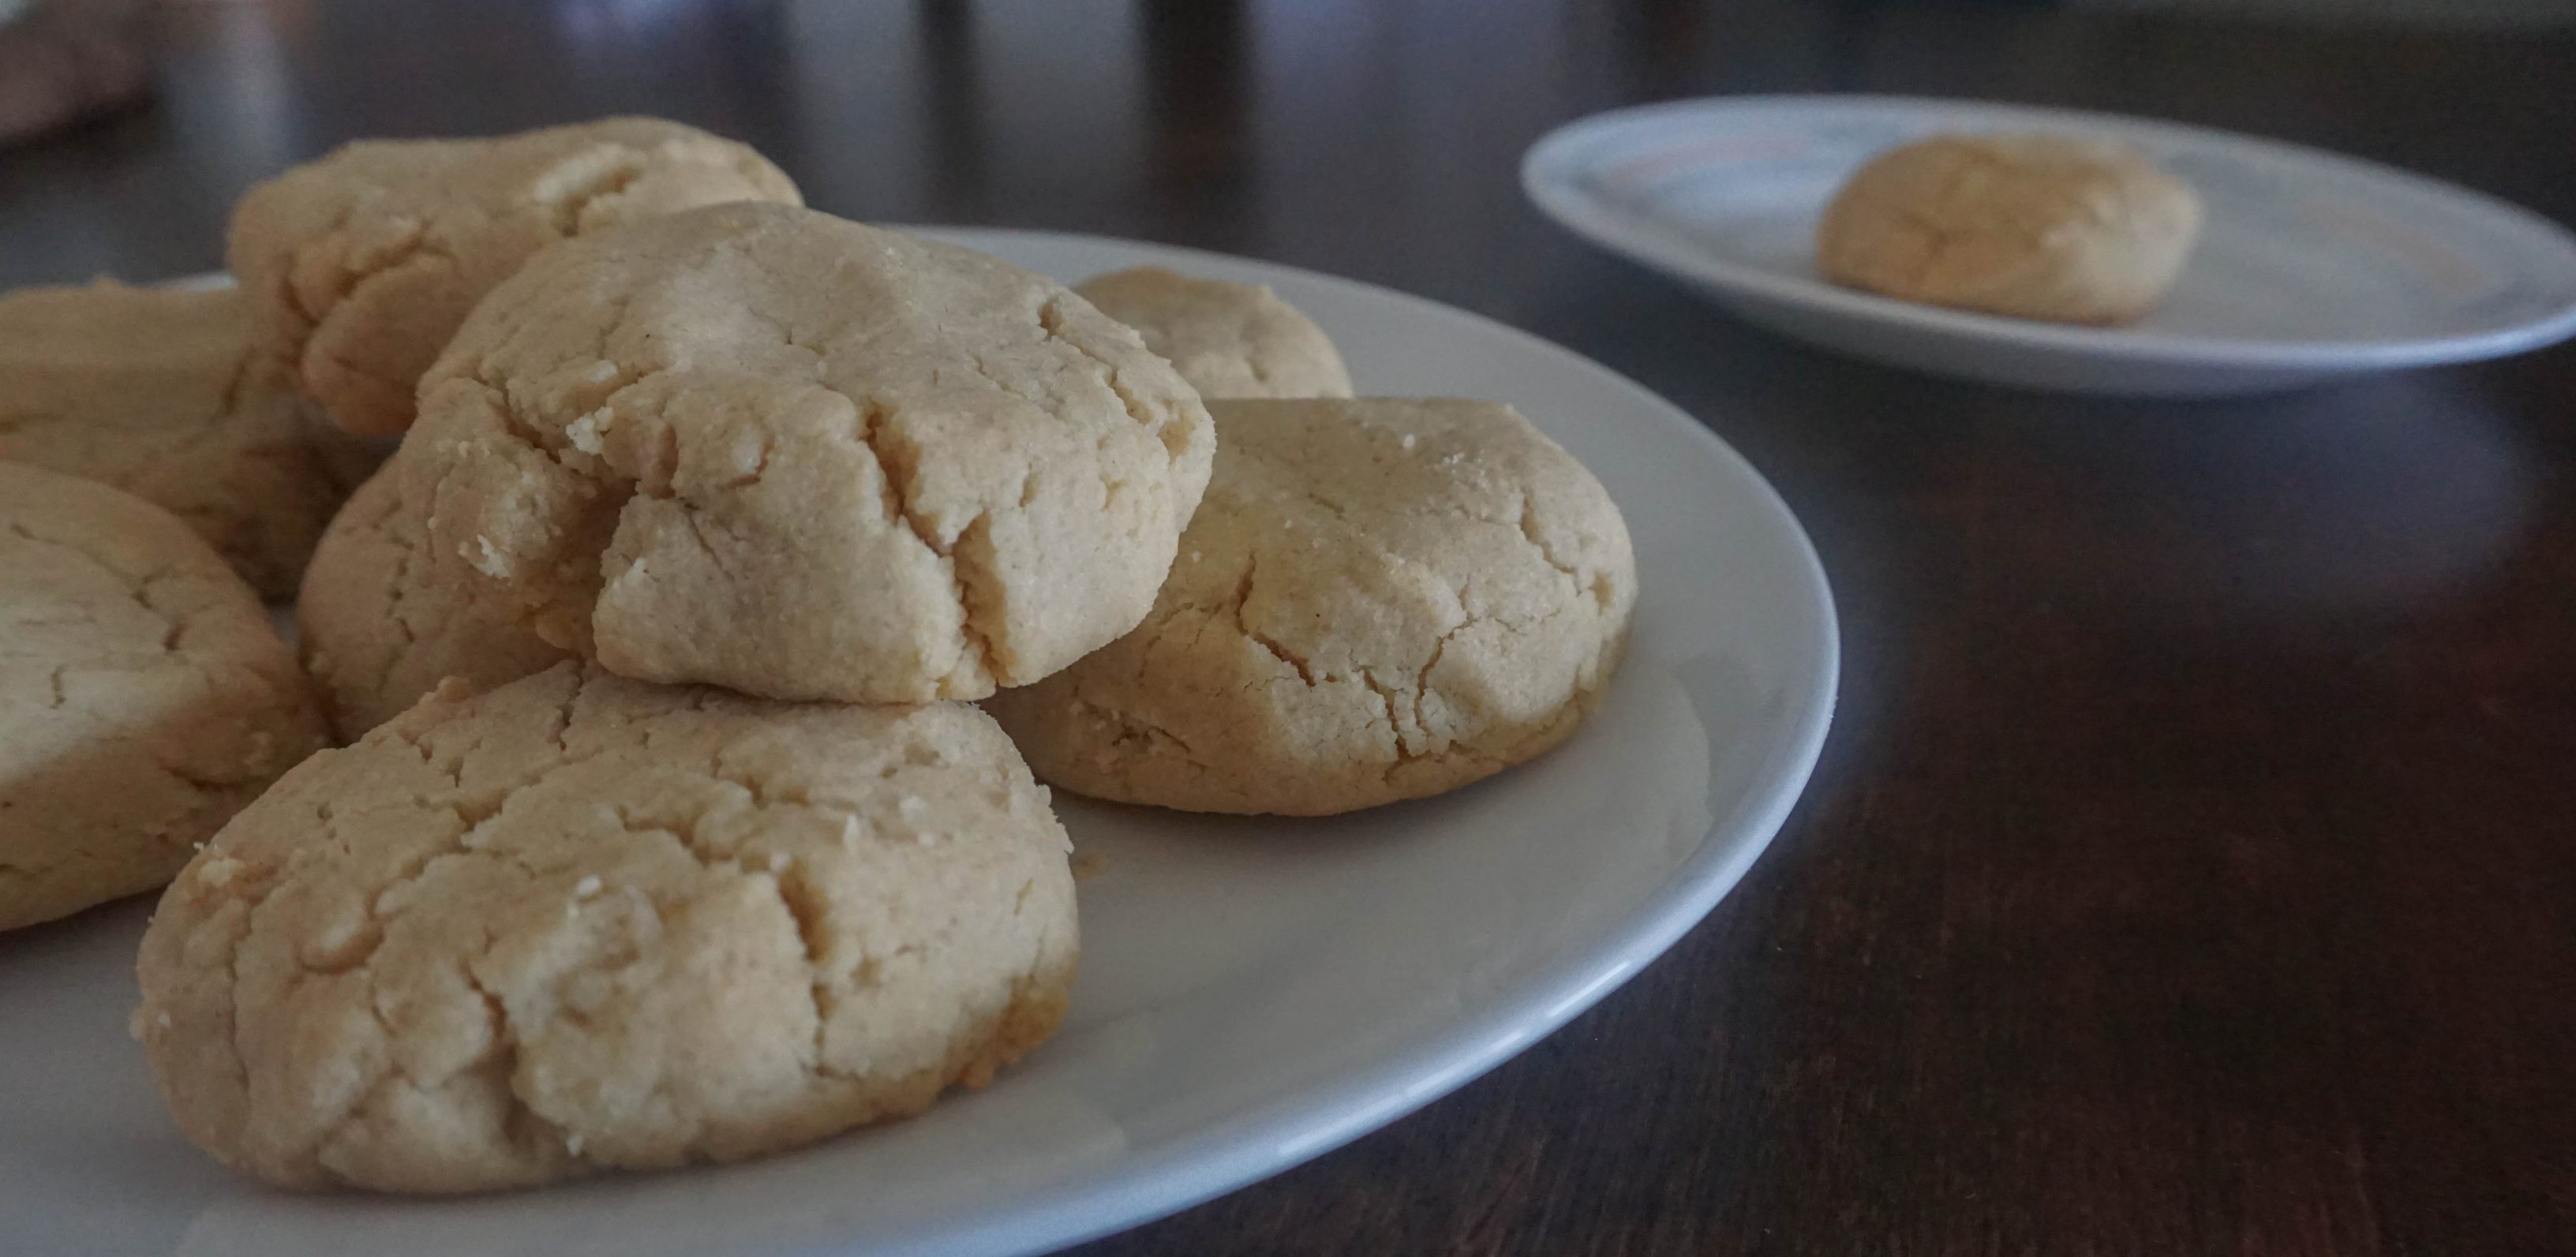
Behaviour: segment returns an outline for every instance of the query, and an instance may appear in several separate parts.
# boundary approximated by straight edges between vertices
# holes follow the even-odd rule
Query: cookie
[[[1337,348],[1316,324],[1264,286],[1194,278],[1158,267],[1141,267],[1096,276],[1073,289],[1108,316],[1137,330],[1153,352],[1167,360],[1205,398],[1350,397],[1353,388]]]
[[[645,118],[614,118],[493,138],[355,142],[249,190],[234,208],[228,247],[229,266],[257,303],[269,349],[290,365],[296,382],[342,427],[363,434],[398,435],[413,421],[415,384],[477,301],[541,247],[559,240],[689,207],[740,200],[800,203],[793,182],[750,148],[677,123]]]
[[[133,288],[104,281],[89,286],[31,289],[0,296],[0,461],[33,464],[107,483],[178,515],[265,597],[289,597],[330,515],[382,453],[320,421],[255,351],[248,300],[237,292]]]
[[[152,505],[93,481],[22,465],[0,464],[0,930],[29,925],[160,886],[189,858],[191,850],[284,771],[324,743],[323,726],[290,653],[250,590],[179,520]]]
[[[430,1193],[524,1186],[591,1172],[743,1159],[925,1109],[952,1083],[976,1087],[1053,1032],[1064,1007],[1078,946],[1067,837],[1006,738],[972,707],[797,705],[617,679],[567,663],[470,699],[439,693],[346,749],[315,756],[233,820],[175,879],[142,942],[134,1030],[182,1132],[223,1163],[278,1185]]]
[[[2026,318],[2089,324],[2117,324],[2137,319],[2159,301],[2177,276],[2199,234],[2203,207],[2191,187],[2124,146],[2035,134],[1975,137],[1940,136],[1902,146],[1869,161],[1847,182],[1823,213],[1817,239],[1818,269],[1834,282],[1908,300]]]
[[[1211,402],[1220,441],[1215,473],[1155,608],[1138,630],[1041,683],[999,694],[986,704],[1046,782],[1093,797],[1203,812],[1323,815],[1444,792],[1544,753],[1573,731],[1608,680],[1624,643],[1637,588],[1630,542],[1618,508],[1587,470],[1506,406],[1467,400],[1369,400]]]
[[[296,608],[302,658],[341,740],[352,741],[403,711],[451,677],[475,693],[532,674],[568,656],[475,599],[476,587],[454,569],[425,561],[426,513],[403,496],[399,476],[381,473],[364,484],[331,523],[307,569]]]
[[[1146,614],[1206,480],[1213,436],[1198,396],[1130,331],[1050,281],[982,254],[783,206],[738,204],[687,212],[554,246],[490,295],[423,383],[421,423],[394,462],[429,503],[433,554],[484,579],[539,636],[640,680],[710,683],[765,697],[873,702],[972,699],[1046,675],[1126,632]]]

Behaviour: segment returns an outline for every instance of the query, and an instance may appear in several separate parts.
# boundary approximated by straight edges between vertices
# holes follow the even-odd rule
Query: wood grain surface
[[[2566,29],[2321,29],[2022,4],[1384,0],[813,4],[322,2],[183,6],[164,15],[157,106],[0,157],[0,283],[175,274],[218,266],[225,208],[246,183],[354,136],[498,131],[625,110],[669,115],[752,141],[792,171],[816,206],[853,217],[1088,230],[1235,251],[1379,281],[1496,316],[1589,353],[1674,399],[1748,454],[1809,524],[1836,588],[1847,639],[1843,709],[1806,801],[1742,888],[1658,964],[1551,1039],[1425,1111],[1282,1176],[1086,1249],[1105,1254],[2561,1254],[2576,1240],[2576,349],[2230,404],[2108,403],[1994,391],[1840,361],[1751,330],[1545,225],[1517,193],[1517,157],[1543,129],[1605,106],[1710,92],[1854,90],[1958,95],[2128,111],[2309,142],[2433,173],[2576,221],[2576,34]]]

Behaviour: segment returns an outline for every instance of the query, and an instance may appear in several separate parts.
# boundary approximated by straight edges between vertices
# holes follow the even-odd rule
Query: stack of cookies
[[[219,556],[215,514],[185,516],[60,472],[0,466],[0,688],[46,749],[0,752],[0,926],[39,920],[171,880],[142,944],[136,1031],[183,1131],[219,1159],[274,1183],[444,1193],[756,1155],[924,1109],[953,1084],[980,1086],[1055,1030],[1078,953],[1070,843],[1044,785],[1165,809],[1316,816],[1441,793],[1539,755],[1572,732],[1615,667],[1636,593],[1628,537],[1615,505],[1582,467],[1505,406],[1462,400],[1357,400],[1332,342],[1267,290],[1140,269],[1067,288],[989,256],[804,210],[790,182],[750,150],[668,123],[620,119],[488,141],[357,144],[251,192],[234,218],[235,295],[89,289],[0,301],[84,301],[220,305],[248,364],[222,406],[298,435],[312,468],[238,511],[339,498],[344,447],[400,439],[321,533],[236,562],[246,572],[300,571],[301,668]],[[151,355],[107,335],[60,374],[66,399],[50,426],[76,432],[155,413]],[[48,371],[42,343],[0,346],[0,370]]]

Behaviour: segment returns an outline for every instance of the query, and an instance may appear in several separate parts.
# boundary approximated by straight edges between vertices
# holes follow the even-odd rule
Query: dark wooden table
[[[751,140],[792,171],[817,206],[854,217],[1089,230],[1231,250],[1371,279],[1498,316],[1589,353],[1678,401],[1751,457],[1807,521],[1835,584],[1846,630],[1843,710],[1805,803],[1746,883],[1663,961],[1556,1036],[1421,1114],[1268,1182],[1095,1246],[1098,1253],[2541,1254],[2576,1252],[2576,348],[2254,402],[2105,403],[1992,391],[1848,363],[1755,332],[1544,225],[1516,191],[1516,158],[1543,128],[1604,106],[1709,92],[1856,90],[1977,96],[2138,112],[2310,142],[2434,173],[2576,221],[2576,33],[2331,31],[2005,4],[1481,0],[805,5],[356,1],[186,8],[168,20],[157,108],[0,158],[0,284],[216,267],[225,208],[247,182],[352,137],[503,130],[618,111],[658,112]]]

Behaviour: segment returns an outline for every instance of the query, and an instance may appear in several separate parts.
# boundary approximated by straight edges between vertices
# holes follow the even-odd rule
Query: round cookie
[[[1212,402],[1220,442],[1215,473],[1155,609],[1135,632],[1041,683],[997,695],[986,704],[1046,782],[1090,796],[1194,811],[1323,815],[1443,792],[1537,756],[1567,737],[1606,684],[1623,646],[1637,590],[1630,541],[1616,506],[1588,471],[1507,407],[1470,400]]]
[[[335,422],[356,433],[398,435],[413,421],[415,384],[478,300],[540,248],[555,241],[685,208],[739,200],[799,203],[799,193],[785,175],[750,148],[678,123],[627,116],[492,138],[355,142],[250,189],[235,206],[227,251],[231,269],[258,304],[268,345]]]
[[[88,286],[29,289],[0,296],[0,460],[37,465],[107,483],[177,514],[265,597],[288,597],[327,520],[381,453],[321,421],[255,350],[249,303],[239,292],[136,288],[105,281]]]
[[[24,926],[163,885],[194,848],[285,770],[324,744],[323,726],[288,649],[250,591],[196,535],[168,513],[101,484],[32,467],[0,463],[0,930]]]
[[[872,702],[975,698],[1047,675],[1127,631],[1146,614],[1205,483],[1213,438],[1199,397],[1131,332],[1048,280],[981,254],[794,208],[744,203],[677,214],[550,248],[490,295],[423,383],[421,423],[394,462],[430,507],[434,556],[482,578],[539,636],[640,680],[711,683],[764,697]]]
[[[1194,278],[1159,267],[1140,267],[1096,276],[1073,288],[1106,315],[1139,331],[1149,349],[1167,360],[1205,398],[1349,397],[1353,393],[1348,373],[1334,344],[1311,320],[1263,286]]]
[[[1077,954],[1075,903],[1064,832],[1006,737],[971,706],[787,705],[704,689],[651,686],[564,664],[474,698],[442,691],[347,749],[316,755],[235,819],[175,879],[142,943],[135,1031],[184,1134],[224,1163],[281,1186],[452,1192],[530,1185],[589,1172],[743,1159],[925,1109],[952,1083],[977,1087],[1051,1033],[1061,1017]]]
[[[566,654],[476,600],[476,588],[454,569],[426,561],[426,514],[402,495],[400,477],[386,472],[370,479],[331,522],[306,571],[296,610],[302,658],[342,741],[351,741],[405,710],[450,677],[477,692],[532,674],[566,658]]]
[[[2142,316],[2170,287],[2198,237],[2203,208],[2193,189],[2124,146],[2036,134],[1975,137],[1941,136],[1905,145],[1872,159],[1850,178],[1823,213],[1816,244],[1819,269],[1834,282],[1914,301],[2027,318],[2091,324],[2117,324]]]

